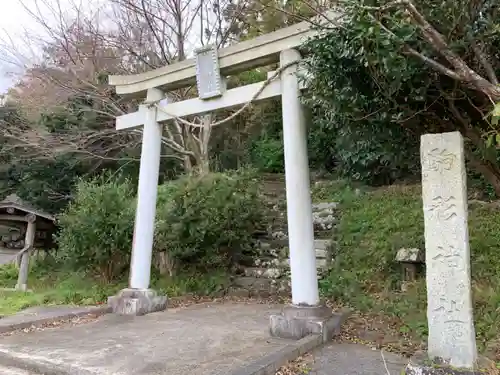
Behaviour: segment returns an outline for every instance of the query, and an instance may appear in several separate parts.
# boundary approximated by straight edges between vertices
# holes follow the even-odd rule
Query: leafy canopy
[[[500,34],[498,8],[493,0],[447,0],[438,3],[427,0],[376,1],[372,0],[346,0],[340,5],[344,16],[305,47],[310,52],[308,64],[313,73],[309,103],[321,116],[320,126],[330,128],[342,169],[351,175],[371,179],[370,170],[384,180],[395,178],[418,166],[417,141],[419,135],[428,132],[459,131],[468,139],[467,148],[468,156],[477,158],[498,179],[497,153],[483,141],[498,133],[493,117],[498,117],[498,107],[494,104],[500,101],[500,85],[498,87]]]

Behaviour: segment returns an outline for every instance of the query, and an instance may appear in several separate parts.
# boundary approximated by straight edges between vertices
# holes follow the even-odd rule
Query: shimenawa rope
[[[267,86],[275,79],[286,69],[298,63],[298,61],[294,61],[284,65],[278,69],[269,77],[264,81],[260,89],[254,94],[250,100],[246,103],[238,110],[226,118],[216,122],[210,124],[211,127],[221,125],[230,121],[239,115],[249,107],[262,93]],[[150,108],[154,107],[162,112],[183,124],[188,126],[202,129],[203,125],[188,121],[180,117],[167,112],[159,104],[160,100],[156,100],[158,101],[146,102],[144,103]]]

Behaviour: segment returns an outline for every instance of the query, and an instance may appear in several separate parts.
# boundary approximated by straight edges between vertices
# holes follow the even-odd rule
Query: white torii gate
[[[166,309],[166,298],[149,289],[161,147],[162,122],[189,115],[204,113],[245,104],[251,100],[258,101],[282,95],[283,130],[292,295],[292,306],[285,309],[282,315],[271,317],[271,333],[278,336],[299,338],[310,332],[322,332],[326,339],[331,329],[326,332],[325,327],[331,327],[332,311],[320,306],[318,290],[307,146],[306,126],[300,98],[300,86],[297,74],[297,63],[301,58],[300,53],[295,49],[316,33],[309,22],[304,22],[219,50],[208,48],[198,51],[196,58],[181,62],[152,71],[131,76],[110,76],[110,84],[116,86],[117,94],[146,96],[146,101],[137,112],[117,117],[116,129],[120,130],[143,126],[143,134],[138,191],[138,197],[133,245],[129,288],[110,298],[109,302],[114,312],[124,314],[141,314]],[[280,61],[281,76],[270,82],[261,82],[225,91],[222,77]],[[200,98],[165,104],[159,103],[168,91],[188,86],[196,82]]]

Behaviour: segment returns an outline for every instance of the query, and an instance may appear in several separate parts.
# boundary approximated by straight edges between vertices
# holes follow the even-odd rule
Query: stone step
[[[322,202],[318,203],[314,203],[312,206],[312,208],[313,212],[332,211],[334,211],[338,209],[339,205],[337,202]]]
[[[268,184],[261,187],[260,193],[265,196],[269,199],[279,198],[281,199],[285,199],[286,195],[286,191],[285,186],[281,186],[277,184]]]
[[[269,268],[273,269],[278,268],[289,268],[290,264],[289,259],[285,259],[281,260],[276,258],[264,259],[259,258],[255,260],[255,266],[258,268]],[[320,258],[316,257],[316,268],[319,270],[326,269],[328,265],[328,260],[325,258]]]
[[[316,262],[316,268],[319,269],[323,269],[327,267],[328,263],[326,259],[318,259],[317,257]],[[282,261],[282,265],[285,267],[289,267],[290,262],[289,259],[285,259],[287,260]]]
[[[270,267],[271,268],[255,267],[246,267],[244,270],[244,276],[241,277],[256,279],[256,278],[273,279],[278,279],[289,276],[288,267],[284,268]],[[242,283],[246,285],[255,282],[252,280],[248,281],[246,278],[243,282],[239,279],[238,283]],[[322,270],[326,267],[318,267],[318,271]],[[318,279],[322,278],[318,273]]]
[[[278,268],[265,268],[253,267],[249,267],[244,269],[244,272],[246,277],[260,278],[266,278],[273,279],[281,277],[284,273],[282,269]]]
[[[249,289],[237,287],[231,287],[227,290],[226,295],[231,297],[250,298],[250,297],[257,298],[268,298],[273,294],[277,294],[271,289],[265,289],[259,290]]]
[[[265,183],[280,182],[284,184],[285,182],[285,175],[281,173],[264,173],[262,174],[261,175],[262,183]]]
[[[266,215],[268,216],[263,218],[261,226],[273,230],[281,229],[288,231],[288,226],[287,219],[286,215],[279,216],[277,215]],[[315,216],[313,219],[313,223],[314,231],[328,231],[332,229],[338,223],[338,219],[330,214],[326,216]]]
[[[291,297],[291,292],[289,286],[284,286],[282,287],[273,287],[269,289],[256,290],[236,287],[231,287],[227,290],[226,294],[227,296],[245,298],[253,297],[254,298],[269,298],[270,296]]]
[[[275,183],[266,183],[262,184],[261,189],[261,193],[270,196],[270,195],[275,196],[273,195],[280,196],[285,196],[286,192],[286,190],[285,185],[278,182],[273,182]]]
[[[325,249],[320,249],[316,248],[315,250],[316,254],[316,258],[319,259],[327,258],[328,254],[328,251]]]
[[[269,250],[273,249],[277,250],[283,248],[288,247],[289,242],[288,239],[260,239],[256,244],[257,247],[263,250]],[[327,251],[333,240],[327,239],[318,239],[314,241],[314,246],[317,252],[316,255],[318,258],[318,249],[319,250]],[[326,257],[324,254],[320,257]]]
[[[251,288],[257,290],[269,290],[272,284],[271,282],[272,280],[267,278],[247,276],[242,276],[234,278],[234,279],[232,284],[237,287],[248,289]]]

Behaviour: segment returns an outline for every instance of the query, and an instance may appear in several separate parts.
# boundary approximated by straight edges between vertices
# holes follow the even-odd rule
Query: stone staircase
[[[255,234],[254,245],[248,261],[241,265],[237,275],[232,279],[232,285],[228,291],[229,295],[244,297],[267,297],[271,295],[290,295],[290,276],[286,205],[285,181],[283,175],[273,174],[264,175],[262,187],[262,196],[268,210],[262,227]],[[330,267],[336,245],[333,240],[338,219],[338,208],[336,203],[318,203],[313,205],[313,220],[315,236],[316,261],[318,272],[318,277],[321,278]]]

